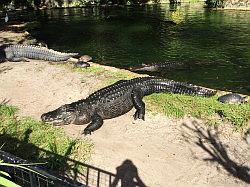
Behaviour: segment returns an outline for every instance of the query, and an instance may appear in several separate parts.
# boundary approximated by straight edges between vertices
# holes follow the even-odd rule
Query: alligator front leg
[[[135,120],[138,119],[146,120],[145,119],[145,104],[142,100],[143,96],[142,90],[140,89],[136,89],[132,91],[132,99],[134,106],[136,109],[136,111],[134,115],[133,115]]]
[[[84,135],[91,134],[91,132],[93,132],[98,129],[103,125],[103,120],[100,115],[96,114],[92,116],[92,122],[85,128],[83,133]]]

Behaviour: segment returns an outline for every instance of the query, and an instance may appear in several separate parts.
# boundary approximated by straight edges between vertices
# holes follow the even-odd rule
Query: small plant
[[[0,186],[13,187],[21,187],[15,183],[11,181],[11,176],[6,172],[0,170]],[[38,172],[27,167],[28,166],[37,165],[41,163],[31,164],[16,164],[8,163],[4,163],[3,160],[0,160],[0,166],[10,167],[14,167],[30,171],[39,175],[40,175],[44,176],[42,174]]]

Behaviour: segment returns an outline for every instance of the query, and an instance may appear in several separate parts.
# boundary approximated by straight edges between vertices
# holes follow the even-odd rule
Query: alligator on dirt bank
[[[30,45],[22,45],[16,44],[18,45],[5,44],[0,47],[0,55],[1,61],[7,61],[5,60],[12,61],[22,61],[28,59],[33,59],[51,61],[57,62],[62,61],[66,61],[70,58],[74,56],[78,55],[78,53],[64,53],[52,50],[45,47],[36,46]]]
[[[90,123],[84,130],[83,134],[90,134],[101,127],[103,124],[103,120],[117,117],[126,113],[135,107],[136,111],[134,115],[134,119],[144,119],[145,111],[145,105],[142,99],[145,95],[147,95],[154,93],[164,92],[175,93],[200,96],[207,97],[215,95],[216,92],[196,86],[191,84],[180,82],[176,82],[171,80],[158,78],[148,77],[144,77],[142,78],[137,78],[129,80],[121,80],[112,85],[106,87],[100,90],[95,92],[85,99],[80,100],[72,103],[64,105],[53,111],[46,113],[41,116],[42,121],[47,122],[51,122],[55,125],[66,125],[71,123],[80,125]]]

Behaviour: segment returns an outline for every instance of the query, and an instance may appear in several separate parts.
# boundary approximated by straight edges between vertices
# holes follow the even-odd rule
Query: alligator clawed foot
[[[145,121],[145,115],[142,113],[138,111],[136,111],[134,115],[133,114],[134,120],[141,119],[144,121]]]
[[[84,129],[83,133],[81,133],[85,135],[85,136],[89,134],[90,135],[91,135],[91,131],[87,129]]]

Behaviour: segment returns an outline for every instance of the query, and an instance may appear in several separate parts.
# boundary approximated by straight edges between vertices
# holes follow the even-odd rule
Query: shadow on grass
[[[188,126],[187,124],[183,124],[185,128],[197,134],[197,136],[198,140],[194,143],[197,145],[210,155],[210,158],[205,158],[204,161],[213,162],[213,163],[217,163],[223,167],[227,172],[236,178],[237,178],[249,184],[250,184],[250,168],[236,162],[230,158],[227,150],[220,140],[218,134],[218,129],[215,128],[215,133],[210,130],[205,130],[199,126],[197,122],[193,120],[193,124],[192,122],[193,127]],[[183,134],[184,137],[187,138],[188,134]]]
[[[139,186],[143,187],[146,186],[142,181],[139,176],[136,167],[131,160],[125,160],[121,165],[117,167],[117,174],[112,173],[104,170],[75,160],[70,158],[69,157],[76,142],[74,141],[69,145],[64,155],[57,154],[57,149],[56,145],[50,145],[51,151],[46,150],[38,147],[33,144],[29,143],[30,134],[32,133],[32,129],[28,129],[24,132],[21,142],[19,139],[11,137],[10,135],[4,133],[0,135],[0,145],[2,145],[1,150],[12,154],[16,156],[26,160],[30,163],[45,163],[42,168],[46,168],[50,173],[71,178],[72,180],[80,182],[83,184],[93,186],[113,186],[111,187],[119,186],[124,187],[128,184],[133,187],[134,186]],[[0,158],[4,155],[0,155]]]

